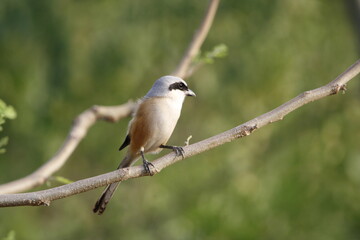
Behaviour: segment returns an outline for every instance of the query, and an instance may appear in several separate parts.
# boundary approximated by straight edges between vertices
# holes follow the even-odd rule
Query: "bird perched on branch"
[[[183,149],[180,147],[166,145],[166,144],[172,133],[180,116],[182,105],[186,96],[196,96],[194,92],[189,89],[185,81],[179,77],[169,76],[165,76],[158,79],[147,94],[141,100],[134,112],[133,117],[129,124],[127,135],[119,150],[129,146],[127,153],[117,169],[122,168],[129,167],[141,157],[143,162],[144,169],[148,174],[152,175],[150,166],[154,167],[152,163],[146,160],[144,154],[147,153],[158,153],[164,148],[171,149],[179,156],[184,154]],[[109,184],[94,206],[93,212],[101,215],[105,210],[108,203],[117,187],[119,182]]]

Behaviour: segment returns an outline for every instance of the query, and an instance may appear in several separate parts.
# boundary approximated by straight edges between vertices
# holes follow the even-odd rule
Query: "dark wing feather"
[[[131,135],[127,135],[122,145],[120,146],[119,151],[120,151],[130,144],[131,139],[130,136]]]

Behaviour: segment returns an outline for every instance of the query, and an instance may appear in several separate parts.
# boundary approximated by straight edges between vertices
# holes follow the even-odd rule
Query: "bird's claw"
[[[184,158],[185,152],[182,147],[176,146],[170,146],[164,145],[160,145],[160,148],[164,148],[173,150],[176,156],[176,157],[181,156],[183,158]]]
[[[150,169],[149,165],[150,166],[151,166],[155,169],[156,169],[154,165],[150,162],[145,159],[143,159],[143,165],[146,173],[147,173],[151,176],[155,175],[154,174]]]
[[[182,156],[180,157],[184,158],[184,153],[185,153],[182,147],[180,147],[174,146],[173,149],[174,153],[175,151],[176,156]]]

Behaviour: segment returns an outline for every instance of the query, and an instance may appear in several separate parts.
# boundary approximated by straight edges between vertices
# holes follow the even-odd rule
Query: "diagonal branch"
[[[212,137],[185,147],[183,148],[185,152],[184,158],[187,158],[227,143],[239,138],[246,137],[256,130],[271,123],[281,120],[289,113],[306,104],[328,96],[336,94],[340,91],[346,91],[345,84],[360,73],[360,59],[342,74],[326,85],[303,93],[278,107],[266,113],[236,127]],[[95,188],[107,185],[114,182],[128,180],[126,179],[141,177],[147,175],[142,166],[135,166],[133,167],[120,169],[112,172],[81,180],[73,183],[50,189],[36,192],[26,193],[0,195],[0,207],[25,206],[32,206],[49,205],[52,201],[91,190]],[[153,161],[153,163],[157,171],[156,173],[182,159],[181,157],[177,157],[173,152]]]
[[[194,58],[199,52],[200,48],[208,34],[210,28],[214,19],[219,3],[220,0],[211,0],[210,2],[204,18],[199,29],[196,31],[191,42],[182,59],[180,63],[172,74],[172,75],[177,76],[184,78],[188,77],[192,73],[189,73],[191,63]]]
[[[90,127],[99,119],[115,122],[130,115],[135,107],[136,103],[129,102],[125,104],[117,106],[95,106],[83,112],[76,118],[72,127],[65,141],[56,154],[43,165],[34,172],[20,179],[0,185],[0,194],[5,193],[10,193],[21,192],[43,184],[46,180],[63,166],[81,141],[85,136]],[[204,41],[211,26],[220,0],[210,0],[209,6],[199,29],[195,34],[184,56],[179,65],[173,74],[184,78],[189,75],[188,70],[193,57],[197,54],[201,46]]]

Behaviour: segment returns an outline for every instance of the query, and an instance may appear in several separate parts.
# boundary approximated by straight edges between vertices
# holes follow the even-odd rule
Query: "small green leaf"
[[[212,51],[206,53],[207,58],[208,57],[215,58],[222,58],[226,56],[227,56],[228,52],[228,49],[226,45],[224,44],[220,44],[216,46],[215,46]]]
[[[6,118],[11,119],[12,119],[16,118],[16,114],[17,116],[15,109],[11,106],[6,105],[6,103],[2,100],[0,98],[0,119]]]
[[[6,107],[6,105],[4,101],[0,99],[0,111]]]
[[[7,149],[3,148],[8,142],[8,137],[4,137],[0,138],[0,154],[2,154],[6,152],[6,150]]]
[[[12,119],[16,118],[17,115],[15,109],[11,106],[7,106],[5,102],[4,101],[0,99],[0,133],[3,129],[3,127],[1,125],[5,123],[5,119],[8,118],[8,119]],[[8,137],[2,137],[4,138],[0,138],[0,154],[4,153],[5,151],[4,147],[3,149],[2,147],[6,145],[8,142]]]
[[[11,230],[6,237],[2,238],[2,240],[15,240],[16,239],[15,236],[15,231],[13,230]]]
[[[12,106],[8,106],[5,110],[4,112],[4,116],[9,119],[15,119],[17,115],[17,114],[15,110]]]
[[[228,55],[228,47],[224,44],[218,44],[220,45],[216,45],[211,51],[208,51],[203,54],[200,52],[194,60],[195,63],[203,63],[210,64],[214,63],[216,57],[217,58],[222,58]]]
[[[54,176],[53,179],[54,180],[60,183],[64,184],[68,184],[73,183],[73,181],[64,177],[60,176]]]
[[[4,137],[0,138],[0,148],[4,146],[8,143],[8,139],[10,138],[7,137]]]

